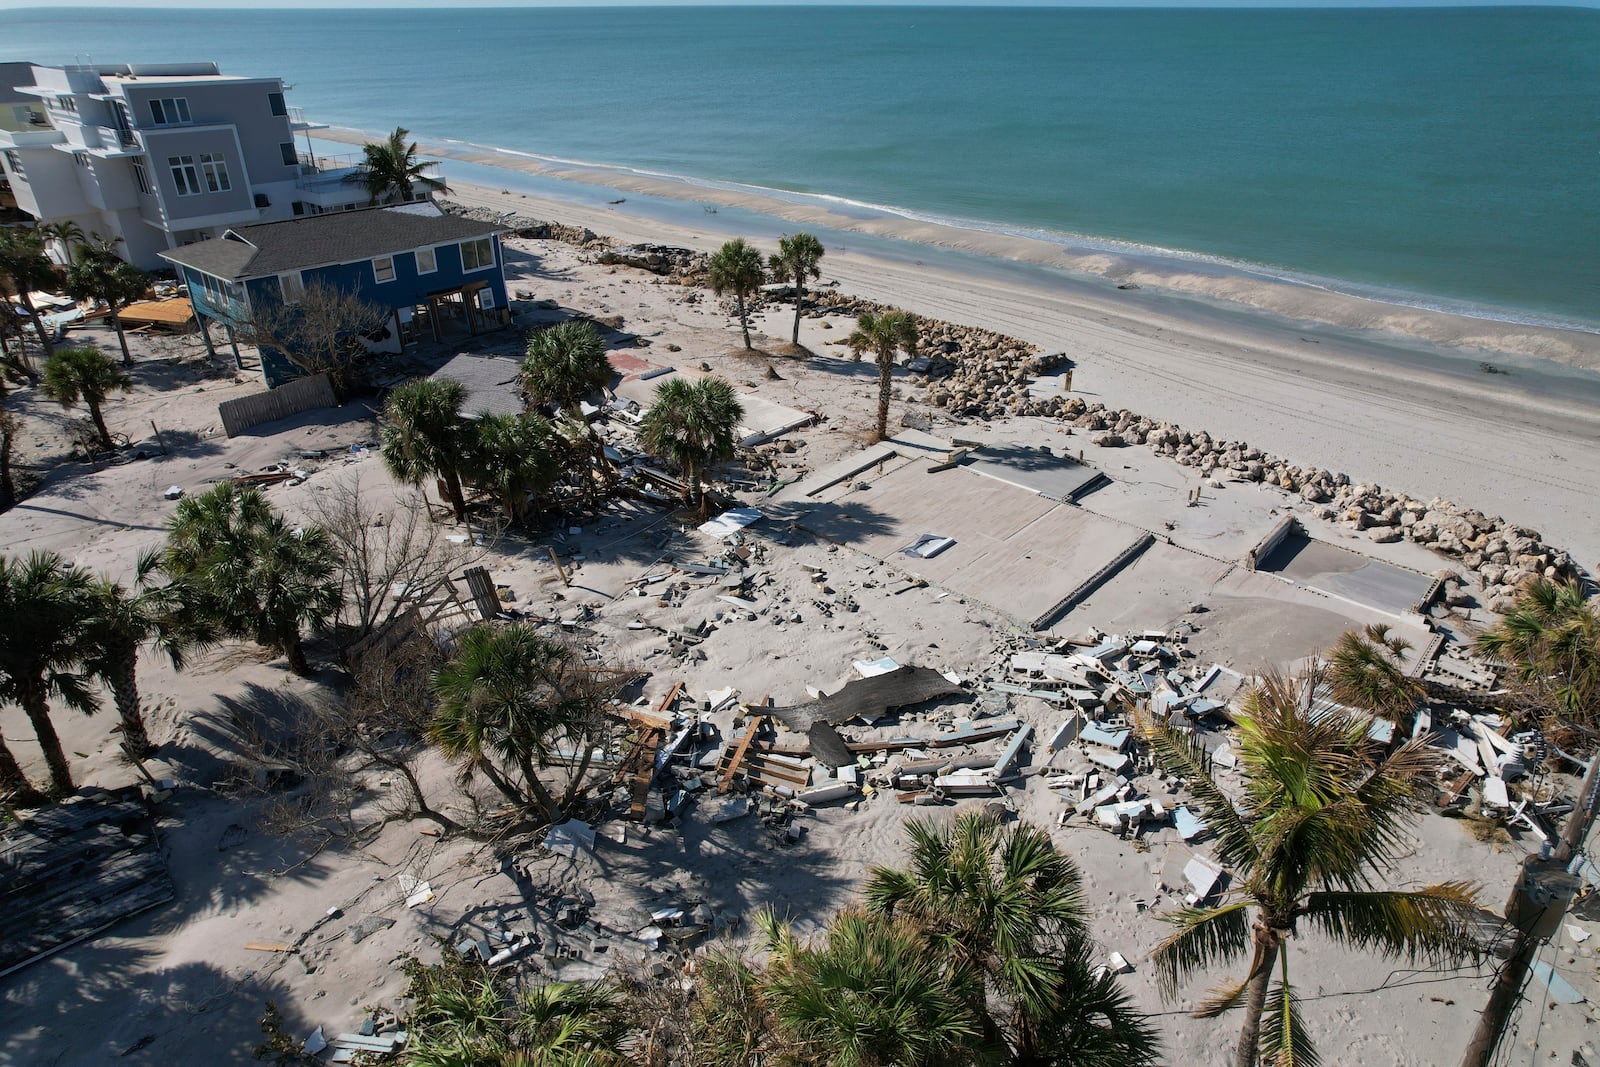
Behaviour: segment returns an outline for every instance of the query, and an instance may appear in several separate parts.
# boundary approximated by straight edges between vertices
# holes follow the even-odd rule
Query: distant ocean
[[[4,13],[0,59],[53,63],[214,59],[229,73],[280,75],[293,86],[289,101],[319,121],[380,132],[404,124],[418,140],[452,140],[714,182],[733,182],[819,197],[852,212],[890,211],[976,227],[1189,259],[1485,317],[1600,328],[1600,11],[1556,8],[1300,10],[1179,10],[905,7],[605,8],[199,11],[21,10]]]

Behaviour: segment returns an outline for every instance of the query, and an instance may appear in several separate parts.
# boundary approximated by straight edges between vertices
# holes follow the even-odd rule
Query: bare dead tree
[[[362,300],[356,292],[316,281],[306,285],[293,304],[262,300],[245,326],[248,337],[258,346],[275,350],[308,375],[326,373],[338,398],[350,397],[357,383],[357,364],[369,351],[361,338],[390,328],[388,311]]]
[[[448,540],[450,529],[430,521],[425,500],[416,490],[402,489],[392,494],[386,489],[363,493],[359,474],[334,481],[312,502],[310,518],[326,532],[337,553],[341,566],[346,623],[358,638],[385,628],[399,615],[438,588],[442,582],[481,559],[498,534],[497,528],[479,529],[476,539],[461,544]]]
[[[427,749],[424,733],[436,705],[429,674],[443,657],[432,639],[418,627],[392,641],[373,642],[352,666],[352,685],[343,700],[333,697],[298,701],[290,735],[276,740],[247,729],[252,741],[241,781],[247,791],[268,796],[262,822],[275,833],[313,837],[322,845],[337,840],[364,839],[392,820],[427,819],[449,834],[467,829],[432,805],[417,768]]]

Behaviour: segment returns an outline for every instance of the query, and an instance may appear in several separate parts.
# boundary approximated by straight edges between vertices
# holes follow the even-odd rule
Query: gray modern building
[[[26,69],[31,76],[0,96],[38,102],[26,125],[19,120],[0,127],[0,165],[20,208],[42,223],[73,221],[85,232],[121,239],[120,254],[143,269],[162,268],[161,252],[218,235],[231,227],[365,205],[368,194],[359,182],[343,181],[350,168],[330,173],[296,148],[295,133],[315,128],[287,105],[281,78],[223,75],[213,63],[192,64],[67,66],[6,65],[5,75]]]

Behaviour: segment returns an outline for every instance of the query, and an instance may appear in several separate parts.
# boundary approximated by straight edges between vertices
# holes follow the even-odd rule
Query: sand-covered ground
[[[247,1063],[263,1002],[277,1001],[293,1032],[354,1030],[366,1005],[395,1005],[401,955],[504,923],[555,939],[554,905],[589,895],[608,950],[565,962],[530,956],[546,972],[582,977],[607,960],[649,955],[631,936],[657,907],[703,904],[726,937],[741,937],[755,908],[771,904],[811,929],[855,894],[869,866],[899,856],[903,808],[888,795],[806,814],[799,842],[782,842],[752,817],[716,824],[703,800],[675,828],[630,826],[577,861],[527,851],[506,868],[489,848],[393,824],[364,847],[270,833],[264,803],[227,784],[243,720],[285,721],[302,702],[337,699],[329,646],[315,645],[312,680],[240,646],[209,653],[181,674],[149,655],[140,664],[161,753],[149,769],[181,784],[159,804],[177,900],[0,982],[0,1061],[24,1064]],[[830,251],[823,280],[934,317],[995,329],[1072,356],[1084,395],[1428,497],[1442,495],[1536,528],[1591,567],[1600,553],[1591,504],[1600,482],[1600,417],[1552,399],[1518,398],[1484,382],[1406,369],[1331,347],[1275,343],[1271,333],[1144,316],[1113,291],[1094,301]],[[682,596],[667,608],[632,587],[668,556],[690,562],[722,551],[680,517],[637,504],[492,546],[484,562],[521,611],[573,621],[579,641],[649,673],[643,695],[653,702],[679,680],[696,699],[724,686],[789,705],[850,678],[852,660],[886,656],[979,679],[1019,630],[1003,589],[903,588],[907,566],[857,548],[895,523],[894,505],[873,503],[878,472],[865,473],[836,541],[815,533],[789,497],[747,496],[771,515],[751,532],[758,555],[749,611],[720,600],[714,584],[679,576]],[[1311,516],[1297,498],[1250,482],[1208,487],[1203,507],[1185,507],[1196,473],[1142,449],[1098,450],[1041,418],[954,425],[932,412],[932,436],[1085,452],[1113,481],[1082,502],[1097,524],[1158,531],[1164,539],[1053,626],[1052,633],[1186,628],[1193,660],[1249,670],[1292,663],[1385,611],[1241,567],[1242,554],[1292,507],[1313,535],[1420,573],[1447,565],[1414,544],[1379,545]],[[22,390],[25,456],[51,468],[38,492],[0,519],[7,552],[46,548],[121,577],[162,534],[171,484],[188,490],[287,458],[311,471],[304,484],[269,488],[272,503],[300,518],[329,487],[354,476],[376,501],[398,493],[373,453],[349,448],[375,437],[373,402],[361,401],[223,438],[215,404],[258,386],[192,346],[142,342],[135,391],[108,404],[107,421],[138,441],[153,418],[171,451],[104,470],[57,462],[61,413]],[[566,310],[620,319],[634,356],[694,371],[702,363],[759,398],[825,415],[774,456],[785,479],[804,477],[858,451],[871,420],[875,375],[836,345],[848,319],[805,319],[801,340],[814,359],[740,354],[728,312],[708,295],[631,268],[601,266],[568,244],[508,241],[509,287]],[[1192,850],[1163,828],[1137,846],[1075,820],[1058,827],[1064,801],[1032,776],[1009,799],[1083,866],[1096,935],[1134,965],[1124,981],[1161,1028],[1170,1064],[1229,1063],[1233,1027],[1184,1015],[1209,983],[1196,981],[1176,1004],[1158,998],[1148,961]],[[1456,1062],[1487,993],[1482,971],[1444,976],[1335,950],[1308,935],[1291,948],[1308,1016],[1329,1063],[1418,1065]],[[1457,820],[1422,817],[1395,885],[1471,877],[1498,911],[1528,840],[1478,843]],[[491,191],[457,190],[457,198],[635,240],[711,249],[725,235]],[[1508,1054],[1565,1063],[1593,1035],[1592,1004],[1550,1006],[1533,996]],[[127,785],[134,773],[116,761],[110,716],[58,718],[79,777],[93,785]],[[1559,934],[1549,961],[1591,999],[1600,994],[1593,947]],[[5,737],[35,775],[41,770],[23,717],[11,706],[0,711]],[[758,316],[758,349],[788,338],[790,306],[776,302]],[[948,720],[994,709],[994,695],[977,690],[932,712]],[[1021,697],[1009,711],[1043,730],[1060,716],[1041,701]],[[556,579],[546,549],[584,556],[567,589]],[[712,632],[686,656],[665,634],[709,621]],[[436,899],[407,909],[400,875],[428,879]],[[448,800],[449,769],[425,760],[427,785]],[[246,943],[298,943],[297,953],[251,951]],[[919,390],[902,382],[894,414],[917,402]],[[485,345],[515,353],[520,337],[502,333]],[[911,715],[885,729],[928,730]],[[372,779],[372,811],[390,787]],[[1018,513],[1036,501],[1003,498]],[[74,335],[110,347],[108,334]],[[1464,636],[1466,618],[1441,621]]]

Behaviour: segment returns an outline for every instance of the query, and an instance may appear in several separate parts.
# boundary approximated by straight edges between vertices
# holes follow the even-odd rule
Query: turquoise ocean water
[[[890,210],[969,225],[1176,255],[1491,317],[1600,328],[1600,11],[1579,9],[1153,10],[909,7],[648,8],[119,12],[44,8],[4,13],[0,58],[53,63],[214,59],[228,72],[280,75],[293,86],[291,101],[319,121],[377,131],[405,124],[419,140],[452,140],[709,181],[734,182],[822,197],[848,212]]]

